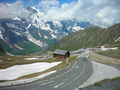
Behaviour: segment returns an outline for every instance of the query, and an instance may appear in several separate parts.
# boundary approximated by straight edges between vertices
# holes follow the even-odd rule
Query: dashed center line
[[[83,63],[83,69],[79,76],[74,79],[73,81],[75,81],[84,73],[85,69],[85,63]]]

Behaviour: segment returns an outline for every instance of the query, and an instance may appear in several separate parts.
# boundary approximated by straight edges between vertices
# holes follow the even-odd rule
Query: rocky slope
[[[19,54],[25,54],[37,52],[41,52],[42,51],[50,45],[58,41],[65,36],[72,34],[72,33],[90,26],[92,25],[88,22],[78,22],[75,20],[71,21],[65,20],[67,21],[53,21],[47,20],[41,17],[42,13],[37,9],[33,7],[30,7],[25,9],[29,12],[29,14],[27,18],[13,17],[15,18],[8,18],[0,19],[0,44],[3,49],[7,52],[18,55]]]

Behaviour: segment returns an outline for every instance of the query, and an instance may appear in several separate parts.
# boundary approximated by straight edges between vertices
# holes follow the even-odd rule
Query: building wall
[[[53,57],[56,58],[65,58],[65,55],[53,54]]]
[[[65,58],[70,57],[70,52],[68,52],[64,55],[57,54],[53,54],[53,57],[56,58]]]
[[[70,57],[70,52],[68,52],[64,55],[67,57]]]

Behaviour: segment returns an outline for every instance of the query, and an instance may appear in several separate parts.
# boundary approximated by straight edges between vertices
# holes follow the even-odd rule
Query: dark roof
[[[57,49],[52,53],[55,54],[65,55],[68,51],[64,50],[59,50]]]

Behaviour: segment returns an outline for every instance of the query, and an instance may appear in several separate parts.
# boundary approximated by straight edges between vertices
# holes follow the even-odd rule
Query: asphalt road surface
[[[22,85],[15,86],[5,87],[0,87],[0,90],[74,90],[78,89],[80,85],[81,85],[88,80],[88,79],[92,73],[93,72],[93,68],[92,63],[91,63],[86,59],[88,58],[79,57],[77,61],[76,60],[75,64],[72,65],[68,68],[60,72],[56,75],[53,77],[46,80],[40,81],[34,83]]]

